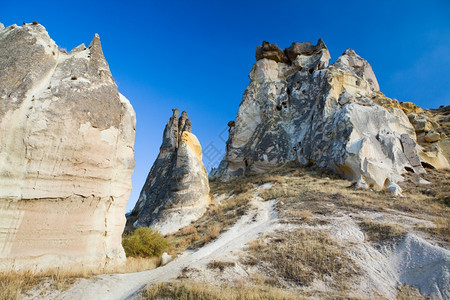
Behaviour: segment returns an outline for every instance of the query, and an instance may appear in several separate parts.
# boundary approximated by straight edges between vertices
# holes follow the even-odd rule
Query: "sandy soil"
[[[44,298],[50,297],[54,299],[132,299],[140,289],[141,289],[147,284],[169,281],[177,278],[180,274],[183,268],[188,267],[198,268],[205,267],[211,260],[219,260],[225,257],[229,257],[242,250],[249,241],[256,239],[261,232],[267,232],[277,228],[276,215],[273,209],[274,201],[263,202],[256,194],[252,202],[252,209],[245,215],[231,228],[226,232],[222,234],[214,241],[208,244],[204,247],[194,252],[186,252],[165,266],[152,270],[138,273],[120,274],[102,275],[87,279],[81,279],[73,286],[69,289],[59,294],[47,295]]]

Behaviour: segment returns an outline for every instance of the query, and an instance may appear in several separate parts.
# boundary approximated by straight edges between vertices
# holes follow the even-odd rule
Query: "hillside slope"
[[[211,206],[202,218],[169,237],[180,256],[167,265],[151,271],[130,274],[106,275],[81,280],[70,289],[59,295],[57,299],[86,298],[92,297],[110,299],[178,299],[185,293],[206,299],[242,299],[232,293],[250,291],[258,299],[326,298],[405,299],[430,297],[434,299],[448,299],[450,295],[449,276],[449,224],[450,174],[446,171],[432,171],[423,176],[433,184],[416,184],[412,177],[402,183],[404,197],[395,198],[390,193],[356,189],[349,182],[317,169],[304,168],[288,163],[266,174],[248,176],[229,182],[211,181],[211,188],[217,203]],[[211,234],[211,228],[218,227],[220,232],[215,239]],[[230,286],[237,291],[229,291]]]

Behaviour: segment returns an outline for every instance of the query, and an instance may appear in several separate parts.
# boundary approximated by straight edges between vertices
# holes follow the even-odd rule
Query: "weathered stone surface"
[[[439,133],[434,131],[431,131],[427,133],[424,138],[425,140],[426,141],[430,143],[436,142],[440,140],[440,135]]]
[[[305,165],[310,164],[331,169],[349,179],[355,181],[361,178],[371,187],[384,188],[403,179],[401,175],[409,170],[418,173],[425,172],[421,164],[422,158],[417,154],[422,150],[416,143],[415,131],[404,111],[421,111],[409,105],[404,106],[380,93],[377,80],[369,63],[360,57],[352,49],[347,49],[334,64],[328,66],[329,52],[321,40],[314,48],[311,44],[293,44],[287,52],[291,62],[285,63],[277,59],[260,58],[249,73],[251,81],[244,93],[236,118],[234,126],[230,128],[225,157],[213,175],[224,180],[247,173],[263,172],[284,162],[296,160]]]
[[[446,135],[450,133],[450,106],[443,107],[436,109],[425,111],[418,107],[412,104],[406,104],[410,108],[408,117],[416,132],[417,142],[421,146],[419,153],[421,157],[428,165],[438,169],[443,169],[450,168],[450,138]],[[402,103],[403,106],[406,103]]]
[[[373,71],[369,63],[357,55],[353,49],[347,49],[344,54],[340,56],[336,62],[334,63],[335,67],[345,70],[350,71],[360,78],[364,79],[365,82],[367,82],[371,91],[379,91],[379,86],[377,80]],[[356,83],[357,85],[362,83],[357,80]],[[354,70],[347,70],[351,68]]]
[[[281,62],[288,63],[289,61],[288,57],[286,55],[283,50],[280,49],[277,45],[278,44],[271,44],[265,41],[264,41],[262,45],[263,46],[257,46],[256,49],[256,55],[255,53],[256,60],[259,60],[265,58],[273,60],[277,62]]]
[[[161,257],[161,266],[163,266],[167,264],[171,261],[173,260],[173,256],[168,254],[169,253],[164,252]]]
[[[402,191],[401,187],[397,184],[393,182],[392,182],[387,185],[387,189],[388,189],[390,193],[397,197],[398,196],[402,196]]]
[[[291,61],[295,60],[297,56],[302,55],[312,55],[322,49],[327,49],[322,39],[319,39],[316,46],[313,46],[311,42],[304,42],[300,43],[296,42],[292,43],[290,47],[286,48],[285,51],[288,57]]]
[[[127,222],[127,230],[144,226],[150,226],[157,229],[164,234],[172,233],[189,224],[203,215],[210,201],[208,176],[202,162],[202,150],[199,142],[195,135],[191,133],[191,123],[186,112],[183,112],[180,118],[178,109],[174,109],[173,114],[165,128],[160,152],[148,176],[139,198]]]
[[[99,266],[124,262],[125,256],[121,244],[121,237],[125,223],[125,208],[131,189],[131,176],[134,166],[135,114],[128,100],[119,94],[102,51],[99,36],[95,35],[88,48],[80,45],[69,54],[60,50],[41,25],[35,23],[22,26],[13,25],[0,30],[0,269],[16,268],[21,269],[31,268],[66,267],[81,263],[86,266]]]

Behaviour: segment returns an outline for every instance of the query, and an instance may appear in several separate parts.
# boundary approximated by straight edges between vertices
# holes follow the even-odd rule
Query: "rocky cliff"
[[[199,142],[195,135],[191,133],[191,123],[186,112],[183,111],[180,118],[178,109],[174,109],[173,114],[165,128],[159,154],[150,171],[137,203],[128,219],[127,229],[136,228],[143,226],[151,226],[157,229],[163,234],[172,233],[196,220],[203,215],[210,201],[208,177],[202,162],[202,150]]]
[[[351,180],[359,180],[360,185],[381,188],[402,180],[402,174],[406,172],[421,173],[425,172],[423,165],[439,168],[449,167],[441,148],[436,146],[431,156],[437,159],[430,159],[421,146],[417,144],[417,128],[409,122],[418,116],[409,110],[413,103],[399,103],[386,97],[380,92],[378,83],[370,64],[359,56],[352,49],[347,49],[333,64],[329,65],[330,55],[323,41],[319,40],[315,47],[310,43],[294,43],[283,51],[275,44],[264,43],[256,48],[256,62],[249,74],[251,81],[244,93],[235,121],[228,122],[230,127],[225,156],[218,169],[210,174],[224,180],[244,174],[264,172],[284,162],[296,160],[305,165],[310,164],[330,169]],[[439,140],[446,137],[439,135]]]
[[[87,48],[83,44],[75,48],[69,53],[60,49],[50,37],[43,26],[34,22],[20,26],[0,27],[0,269],[23,268],[69,267],[75,263],[87,266],[101,266],[107,263],[119,263],[126,259],[121,244],[121,236],[125,223],[125,208],[131,189],[131,177],[134,167],[135,114],[128,100],[119,93],[103,54],[99,36],[95,36]]]

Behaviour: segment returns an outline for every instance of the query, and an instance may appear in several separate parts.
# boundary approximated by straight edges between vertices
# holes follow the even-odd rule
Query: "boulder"
[[[392,182],[387,185],[387,188],[391,194],[397,197],[398,196],[402,196],[402,191],[401,187],[397,184],[393,182]]]
[[[302,55],[307,56],[312,55],[322,49],[327,49],[322,39],[319,39],[316,45],[317,46],[313,46],[311,42],[304,42],[300,43],[296,42],[292,43],[291,46],[285,49],[285,52],[290,60],[290,61],[294,61],[297,57],[297,56]]]
[[[261,46],[257,46],[256,49],[256,55],[255,53],[256,60],[259,60],[265,58],[273,60],[277,62],[279,62],[288,63],[289,61],[288,57],[286,55],[283,50],[280,49],[277,45],[278,44],[271,44],[265,41],[264,41]]]
[[[173,114],[165,128],[160,152],[148,176],[139,198],[132,212],[128,218],[127,230],[144,226],[150,226],[158,230],[163,234],[167,234],[175,232],[201,217],[204,213],[210,201],[209,190],[209,184],[206,170],[202,162],[202,148],[196,136],[191,133],[191,122],[184,110],[180,118],[178,109],[174,109]]]
[[[119,93],[103,54],[99,36],[95,35],[88,48],[80,47],[70,53],[60,50],[41,24],[36,23],[20,26],[13,25],[0,30],[0,249],[0,270],[21,269],[67,268],[82,264],[86,267],[101,267],[107,264],[124,263],[125,255],[120,242],[125,223],[125,208],[131,189],[131,177],[134,167],[135,114],[128,100]]]
[[[427,110],[425,111],[412,104],[406,106],[414,108],[414,111],[409,113],[408,117],[416,132],[417,142],[420,146],[419,154],[428,167],[431,167],[439,169],[445,169],[450,168],[450,140],[447,136],[450,132],[450,106],[441,106],[440,108]]]
[[[424,138],[426,142],[431,143],[432,143],[436,142],[440,140],[441,136],[438,132],[432,131],[431,131],[427,133]]]
[[[219,166],[211,175],[225,180],[245,174],[264,172],[280,164],[290,161],[297,161],[304,165],[310,164],[330,169],[353,181],[363,178],[369,187],[386,188],[389,183],[403,180],[402,174],[410,170],[416,173],[425,172],[421,164],[423,160],[418,154],[422,149],[416,142],[416,131],[398,101],[389,99],[380,92],[378,83],[370,64],[349,48],[332,65],[328,65],[330,55],[323,41],[319,40],[317,46],[313,46],[309,43],[298,43],[285,50],[290,59],[289,63],[261,56],[249,73],[251,81],[245,91],[235,119],[234,127],[230,127],[226,150],[226,154]],[[361,181],[358,186],[366,186]],[[416,112],[421,110],[413,107]]]
[[[169,253],[164,252],[161,257],[161,260],[160,265],[163,266],[167,264],[171,261],[173,260],[173,256],[168,254]]]

